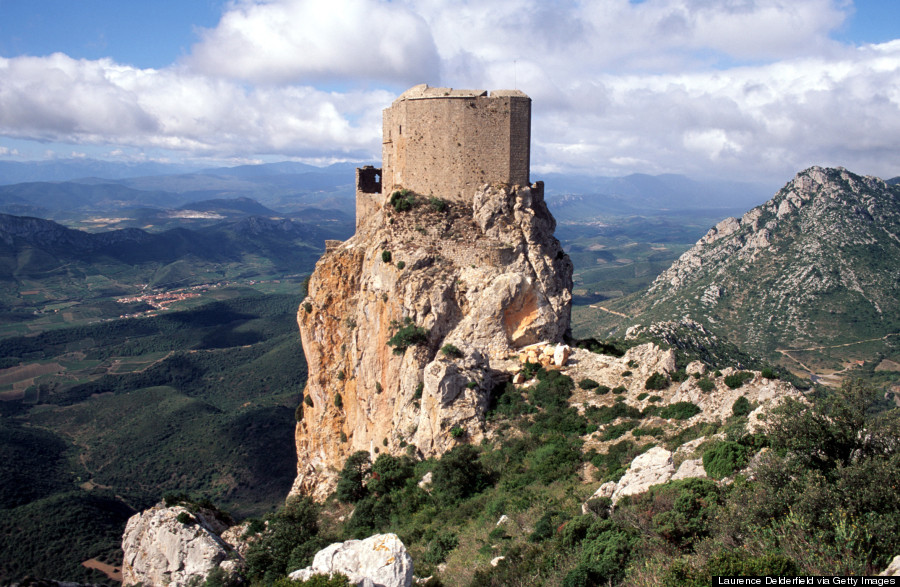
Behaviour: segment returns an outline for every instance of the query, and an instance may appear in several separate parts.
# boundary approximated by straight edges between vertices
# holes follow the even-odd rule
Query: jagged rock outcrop
[[[521,347],[543,341],[558,342],[569,328],[573,265],[553,236],[555,221],[544,203],[542,183],[529,186],[485,185],[467,204],[455,200],[438,206],[421,195],[412,209],[399,211],[386,200],[359,222],[356,235],[331,249],[319,261],[309,283],[308,295],[298,310],[298,320],[309,372],[301,420],[297,424],[298,477],[291,492],[323,498],[331,491],[346,456],[358,450],[399,453],[411,449],[426,457],[442,454],[460,441],[480,441],[491,388],[510,375],[494,367]]]
[[[404,545],[396,535],[391,533],[372,536],[363,540],[353,540],[333,544],[315,554],[312,566],[290,573],[289,577],[294,580],[307,580],[312,576],[318,574],[329,575],[333,573],[341,573],[347,576],[352,585],[366,587],[410,587],[413,579],[413,562]]]
[[[895,332],[900,316],[900,281],[896,278],[900,265],[900,188],[875,177],[861,177],[841,168],[831,169],[813,167],[801,172],[769,201],[737,218],[723,220],[655,280],[631,311],[646,322],[679,319],[688,316],[739,344],[747,351],[770,356],[777,348],[788,349],[833,345],[832,355],[846,356],[855,349],[836,346],[876,338]]]
[[[166,507],[159,505],[132,516],[127,523],[122,542],[124,557],[122,569],[124,585],[168,585],[175,587],[187,585],[192,579],[202,580],[216,567],[221,566],[228,572],[235,570],[240,557],[234,549],[219,536],[228,527],[211,513],[203,510],[192,512],[181,506]]]

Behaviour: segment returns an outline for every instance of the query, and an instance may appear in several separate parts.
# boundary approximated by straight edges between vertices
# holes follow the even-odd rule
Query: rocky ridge
[[[355,451],[402,453],[410,449],[422,457],[437,456],[455,446],[458,436],[475,443],[485,434],[484,419],[491,389],[509,375],[497,366],[519,348],[540,341],[560,341],[569,329],[573,265],[553,235],[556,223],[543,200],[543,184],[528,186],[484,185],[467,205],[418,196],[411,209],[403,210],[386,201],[360,222],[354,237],[329,249],[318,263],[297,316],[309,373],[296,431],[298,475],[291,493],[324,498],[332,491],[344,459]]]
[[[770,200],[739,217],[723,220],[656,279],[638,305],[644,323],[689,317],[737,342],[750,351],[769,355],[779,346],[795,347],[835,344],[877,338],[898,330],[900,316],[900,189],[874,177],[862,177],[841,168],[831,169],[812,167],[800,173]]]

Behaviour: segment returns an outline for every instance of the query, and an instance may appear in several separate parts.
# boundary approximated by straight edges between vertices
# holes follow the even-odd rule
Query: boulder
[[[311,566],[288,574],[292,580],[307,580],[314,575],[321,574],[344,573],[354,586],[391,587],[409,587],[413,580],[413,562],[404,545],[395,534],[378,534],[362,540],[353,540],[333,544],[318,552],[315,556]]]
[[[168,585],[172,587],[184,586],[193,580],[204,580],[207,574],[230,556],[239,558],[236,552],[218,536],[214,530],[224,526],[212,516],[207,516],[200,512],[192,513],[182,506],[167,507],[159,505],[131,517],[127,523],[122,542],[124,557],[122,569],[124,585],[134,585],[140,583],[147,585]]]

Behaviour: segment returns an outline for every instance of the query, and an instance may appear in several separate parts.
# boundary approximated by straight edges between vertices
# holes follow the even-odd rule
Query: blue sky
[[[215,0],[132,2],[105,0],[0,0],[0,161],[79,156],[127,160],[164,160],[222,164],[291,159],[323,164],[341,160],[371,160],[379,158],[380,111],[398,94],[415,83],[485,89],[517,86],[533,97],[533,166],[536,171],[572,171],[616,175],[638,172],[732,177],[780,182],[809,165],[842,165],[854,171],[890,177],[900,175],[900,15],[889,1],[803,0],[596,0],[545,2],[538,0],[331,0]]]

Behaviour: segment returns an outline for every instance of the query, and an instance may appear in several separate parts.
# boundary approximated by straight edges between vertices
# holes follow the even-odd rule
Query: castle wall
[[[517,91],[497,91],[490,95],[485,92],[418,86],[406,92],[383,112],[383,190],[385,194],[401,186],[420,194],[467,202],[484,183],[504,183],[512,185],[529,185],[531,100],[524,93]]]

